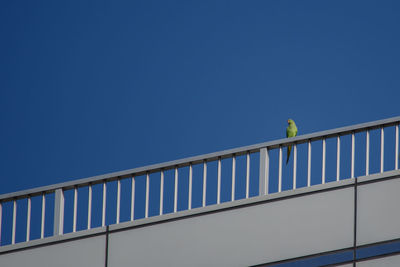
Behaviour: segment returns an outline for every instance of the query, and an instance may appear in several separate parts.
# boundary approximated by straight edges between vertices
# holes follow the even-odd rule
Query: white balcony
[[[366,266],[369,257],[353,258],[353,252],[384,244],[394,243],[400,240],[400,216],[396,207],[400,200],[399,142],[399,117],[258,144],[64,183],[18,192],[0,195],[0,231],[1,235],[0,266],[230,266],[270,266],[332,255],[351,255],[338,263],[348,264],[355,262],[360,266]],[[284,147],[293,146],[290,165],[283,165]],[[396,254],[380,260],[396,260]]]

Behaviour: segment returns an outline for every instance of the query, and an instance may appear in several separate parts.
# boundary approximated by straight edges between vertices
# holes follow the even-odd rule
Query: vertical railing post
[[[398,166],[399,162],[399,125],[398,123],[395,127],[395,170],[399,169],[399,164]]]
[[[337,138],[337,151],[336,168],[336,181],[339,181],[340,179],[340,135],[338,135]]]
[[[368,129],[366,132],[366,166],[365,175],[369,175],[369,163],[370,159],[369,161],[370,149],[370,133]]]
[[[235,199],[235,191],[236,169],[236,156],[237,155],[233,154],[232,159],[232,180],[231,197],[231,201],[234,201]]]
[[[382,125],[381,130],[381,146],[380,163],[380,172],[383,173],[384,171],[384,129]]]
[[[15,198],[13,201],[13,212],[12,229],[12,237],[11,244],[15,244],[16,230],[16,226],[17,210],[17,201]]]
[[[145,218],[148,218],[149,214],[149,199],[150,187],[150,183],[149,172],[147,172],[146,177],[146,193],[145,197],[146,195],[145,202]]]
[[[163,207],[164,191],[164,170],[161,170],[160,177],[160,200],[159,211],[159,215],[162,215],[163,213]]]
[[[203,162],[203,191],[202,206],[205,207],[206,205],[206,197],[207,181],[207,162],[205,159]],[[177,174],[176,172],[176,176],[177,178]],[[176,180],[177,182],[177,179]]]
[[[89,184],[88,189],[88,208],[87,225],[87,229],[91,229],[91,223],[92,207],[92,186],[93,185]]]
[[[217,204],[220,204],[221,192],[221,157],[218,158],[217,176]]]
[[[296,189],[297,187],[297,144],[294,144],[293,147],[293,180],[292,185],[293,183],[293,189]]]
[[[2,237],[2,204],[0,201],[0,245],[1,247]]]
[[[327,139],[323,138],[322,143],[322,184],[325,184],[326,181],[325,180],[326,164],[326,140]]]
[[[28,196],[27,201],[27,212],[26,229],[26,241],[29,241],[30,239],[30,234],[31,218],[31,198],[32,197]]]
[[[119,178],[117,181],[117,200],[116,217],[116,223],[119,224],[120,222],[120,207],[121,191],[121,181]]]
[[[308,143],[308,152],[307,169],[307,186],[310,187],[311,185],[311,152],[312,154],[311,140],[309,140]]]
[[[250,177],[250,153],[248,150],[246,153],[246,198],[249,198],[249,193]]]
[[[278,179],[278,192],[281,192],[282,190],[282,145],[280,145],[279,148],[279,162]]]
[[[64,212],[64,194],[62,189],[56,189],[55,192],[54,212],[54,229],[53,234],[56,235],[62,235],[63,233],[63,224],[64,218],[63,220]]]
[[[232,156],[232,182],[231,197],[231,201],[234,201],[235,199],[235,191],[236,175],[236,156],[234,153]]]
[[[355,133],[353,132],[351,136],[351,178],[354,178],[355,176],[354,172],[355,170]]]
[[[259,194],[260,196],[267,195],[268,193],[269,170],[269,155],[268,150],[266,147],[260,149],[260,158],[259,177]]]
[[[46,198],[44,191],[42,194],[42,201],[41,218],[41,236],[42,240],[44,238],[45,222],[45,214]]]
[[[103,189],[102,206],[102,227],[104,227],[106,223],[106,203],[107,189],[107,185],[105,180],[103,183]]]
[[[192,188],[193,172],[193,168],[191,162],[189,165],[189,186],[188,191],[189,189],[188,202],[188,208],[189,210],[192,209]]]
[[[178,175],[179,175],[178,170],[178,166],[175,166],[175,172],[174,193],[174,213],[178,212],[177,211],[178,205]]]
[[[74,188],[74,201],[73,206],[74,204],[73,211],[73,232],[76,232],[77,218],[77,211],[78,195],[78,189],[76,185]]]
[[[131,181],[131,217],[130,217],[132,222],[134,219],[135,200],[135,176],[132,176]]]

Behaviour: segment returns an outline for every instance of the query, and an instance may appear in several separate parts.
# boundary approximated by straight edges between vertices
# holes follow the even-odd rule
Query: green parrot
[[[286,137],[288,138],[295,137],[297,134],[298,130],[295,123],[292,119],[288,119],[288,126],[286,130]],[[288,146],[287,149],[287,158],[286,165],[287,165],[289,160],[292,146]]]

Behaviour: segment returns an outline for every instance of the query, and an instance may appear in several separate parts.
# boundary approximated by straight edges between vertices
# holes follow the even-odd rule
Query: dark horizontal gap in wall
[[[371,245],[361,247],[357,249],[356,256],[357,261],[376,258],[379,258],[391,255],[400,254],[400,239],[396,239],[388,242],[384,242],[380,243],[370,246]]]
[[[356,254],[357,254],[355,262],[363,262],[397,255],[400,255],[400,238],[395,240],[382,242],[380,243],[376,243],[372,245],[368,245],[358,248]],[[349,261],[343,262],[340,265],[334,264],[325,265],[325,267],[334,266],[340,266],[354,262],[353,260]]]
[[[258,265],[252,267],[294,267],[292,266],[301,267],[324,266],[339,266],[336,264],[342,264],[353,263],[353,248],[348,249],[340,250],[322,253],[291,259]],[[395,240],[386,241],[360,246],[356,249],[356,262],[364,261],[396,255],[400,254],[400,239],[393,239]]]
[[[300,257],[292,259],[278,261],[274,262],[251,266],[252,267],[290,267],[294,266],[299,267],[322,266],[324,265],[335,264],[351,261],[353,258],[353,247],[344,249],[327,252],[315,254],[307,256]]]

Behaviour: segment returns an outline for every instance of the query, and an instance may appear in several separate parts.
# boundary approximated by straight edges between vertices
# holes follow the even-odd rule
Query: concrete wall
[[[37,267],[41,266],[64,267],[78,266],[97,267],[104,267],[105,255],[105,236],[98,236],[89,238],[55,244],[47,246],[33,248],[0,255],[0,267],[21,267],[28,266]]]
[[[352,246],[353,240],[353,206],[348,204],[354,200],[354,191],[351,187],[339,190],[294,198],[211,214],[125,231],[110,234],[110,241],[109,260],[110,266],[132,266],[133,262],[139,266],[245,266],[323,252]]]
[[[375,259],[366,261],[358,262],[356,266],[359,267],[375,267],[379,266],[390,267],[399,267],[400,265],[400,255],[394,255],[396,256],[392,256]]]
[[[360,185],[358,188],[358,209],[357,240],[357,245],[363,245],[393,239],[400,238],[400,211],[399,207],[400,201],[400,179],[394,179],[382,182]]]

